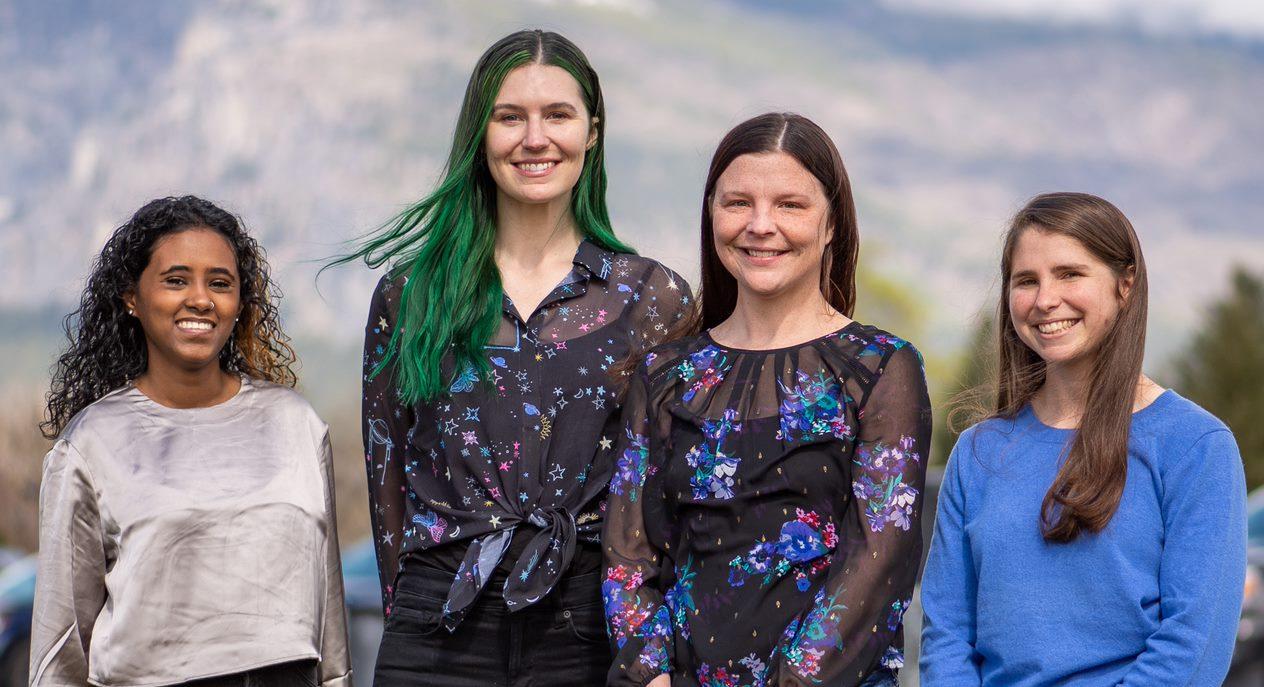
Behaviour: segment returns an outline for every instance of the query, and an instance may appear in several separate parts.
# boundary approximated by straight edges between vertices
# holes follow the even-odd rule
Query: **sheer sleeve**
[[[641,687],[660,674],[670,673],[673,638],[672,621],[661,587],[662,553],[648,540],[643,512],[646,496],[644,489],[656,443],[648,390],[649,384],[645,366],[641,366],[631,382],[623,406],[623,431],[616,452],[616,467],[611,482],[604,532],[606,576],[602,588],[602,596],[615,659],[609,674],[608,685]]]
[[[326,545],[324,565],[325,565],[326,592],[321,623],[321,640],[318,682],[321,687],[351,687],[351,674],[343,581],[335,512],[332,449],[327,430],[322,441],[320,463],[325,493]]]
[[[405,464],[413,450],[407,436],[413,423],[413,410],[399,398],[395,384],[393,367],[378,369],[388,350],[398,311],[402,279],[397,283],[384,276],[374,291],[366,325],[363,364],[362,427],[365,452],[371,523],[382,589],[384,614],[389,615],[395,577],[399,568],[399,554],[403,536],[406,492]]]
[[[60,439],[45,458],[40,493],[40,548],[30,644],[30,685],[88,685],[88,651],[95,622],[106,600],[104,579],[106,566],[105,546],[94,484],[85,460],[69,442]]]
[[[854,454],[851,510],[840,516],[842,527],[854,529],[853,545],[835,552],[826,582],[807,609],[788,625],[780,641],[774,685],[858,685],[877,665],[894,670],[902,666],[902,618],[912,596],[921,550],[921,495],[925,478],[924,455],[929,446],[931,419],[928,395],[920,356],[912,346],[900,341],[878,366],[878,378],[867,398],[859,399],[859,425]]]

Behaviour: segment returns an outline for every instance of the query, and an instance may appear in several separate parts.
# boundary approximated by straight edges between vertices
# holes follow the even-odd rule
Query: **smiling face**
[[[139,278],[134,290],[125,295],[124,302],[141,324],[146,337],[149,364],[194,371],[217,364],[220,352],[233,334],[235,322],[240,310],[240,282],[234,250],[224,236],[208,228],[199,227],[168,234],[156,241],[148,263]]]
[[[825,249],[830,237],[828,202],[821,182],[790,154],[778,152],[738,155],[717,179],[710,206],[714,246],[721,262],[735,279],[740,293],[764,297],[819,291]]]
[[[1062,234],[1047,231],[1032,225],[1020,235],[1014,249],[1008,287],[1008,306],[1013,326],[1020,340],[1049,365],[1067,366],[1088,361],[1117,317],[1128,292],[1129,280],[1120,278],[1111,267],[1091,253],[1080,241]]]
[[[583,167],[586,150],[596,142],[597,122],[586,110],[578,82],[566,71],[559,67],[532,63],[515,69],[507,75],[497,96],[486,132],[484,150],[491,175],[497,185],[499,203],[512,202],[535,205],[556,202],[568,203]]]

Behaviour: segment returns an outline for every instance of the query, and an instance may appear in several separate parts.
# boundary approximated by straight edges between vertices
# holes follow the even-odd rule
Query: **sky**
[[[1158,33],[1184,33],[1227,34],[1242,37],[1264,39],[1264,1],[1258,0],[882,0],[888,7],[1038,21],[1048,20],[1071,23],[1135,26]]]

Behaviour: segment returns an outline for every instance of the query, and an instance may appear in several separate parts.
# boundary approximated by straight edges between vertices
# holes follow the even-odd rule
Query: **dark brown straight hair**
[[[783,152],[793,157],[822,184],[829,208],[828,222],[833,231],[825,250],[821,276],[821,291],[831,306],[848,317],[853,316],[856,300],[855,286],[859,241],[854,200],[848,176],[839,152],[827,133],[810,119],[794,113],[765,113],[739,124],[726,134],[719,144],[712,158],[702,200],[700,248],[701,257],[700,312],[691,333],[716,326],[732,315],[737,299],[737,281],[723,265],[715,248],[710,205],[718,179],[734,160],[742,155]]]
[[[1113,323],[1097,345],[1086,391],[1084,411],[1063,463],[1043,501],[1040,524],[1045,541],[1071,542],[1084,532],[1101,532],[1117,511],[1126,481],[1129,430],[1137,385],[1142,372],[1148,300],[1147,277],[1141,248],[1133,227],[1120,210],[1106,200],[1087,194],[1062,192],[1035,196],[1014,216],[1006,233],[1001,264],[1001,294],[998,309],[997,340],[998,344],[995,416],[1014,418],[1045,382],[1046,363],[1018,337],[1008,308],[1014,251],[1021,236],[1030,231],[1055,233],[1075,239],[1096,258],[1109,266],[1120,281],[1132,276],[1131,286]]]

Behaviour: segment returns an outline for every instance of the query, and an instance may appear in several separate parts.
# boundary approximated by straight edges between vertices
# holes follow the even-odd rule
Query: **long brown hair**
[[[719,178],[736,158],[748,154],[783,152],[793,157],[822,184],[829,208],[828,222],[834,231],[826,246],[820,282],[822,293],[833,308],[849,317],[853,314],[856,301],[855,285],[859,240],[854,200],[848,176],[840,154],[827,133],[810,119],[794,113],[766,113],[740,123],[726,134],[717,147],[710,164],[702,201],[700,247],[701,258],[700,313],[693,324],[692,333],[718,325],[732,314],[737,300],[737,281],[723,265],[715,248],[711,211],[711,201]]]
[[[1086,392],[1084,411],[1065,459],[1043,501],[1040,524],[1046,541],[1071,542],[1084,532],[1099,532],[1108,524],[1118,508],[1126,481],[1128,437],[1137,384],[1142,371],[1148,302],[1146,269],[1140,245],[1133,227],[1120,210],[1106,200],[1087,194],[1062,192],[1035,196],[1013,217],[1005,238],[1001,267],[1001,294],[998,309],[997,340],[998,344],[995,416],[1013,418],[1045,383],[1046,363],[1019,339],[1008,308],[1014,251],[1021,236],[1030,230],[1061,234],[1077,240],[1095,257],[1110,267],[1119,279],[1132,278],[1131,286],[1115,319],[1096,348]]]

